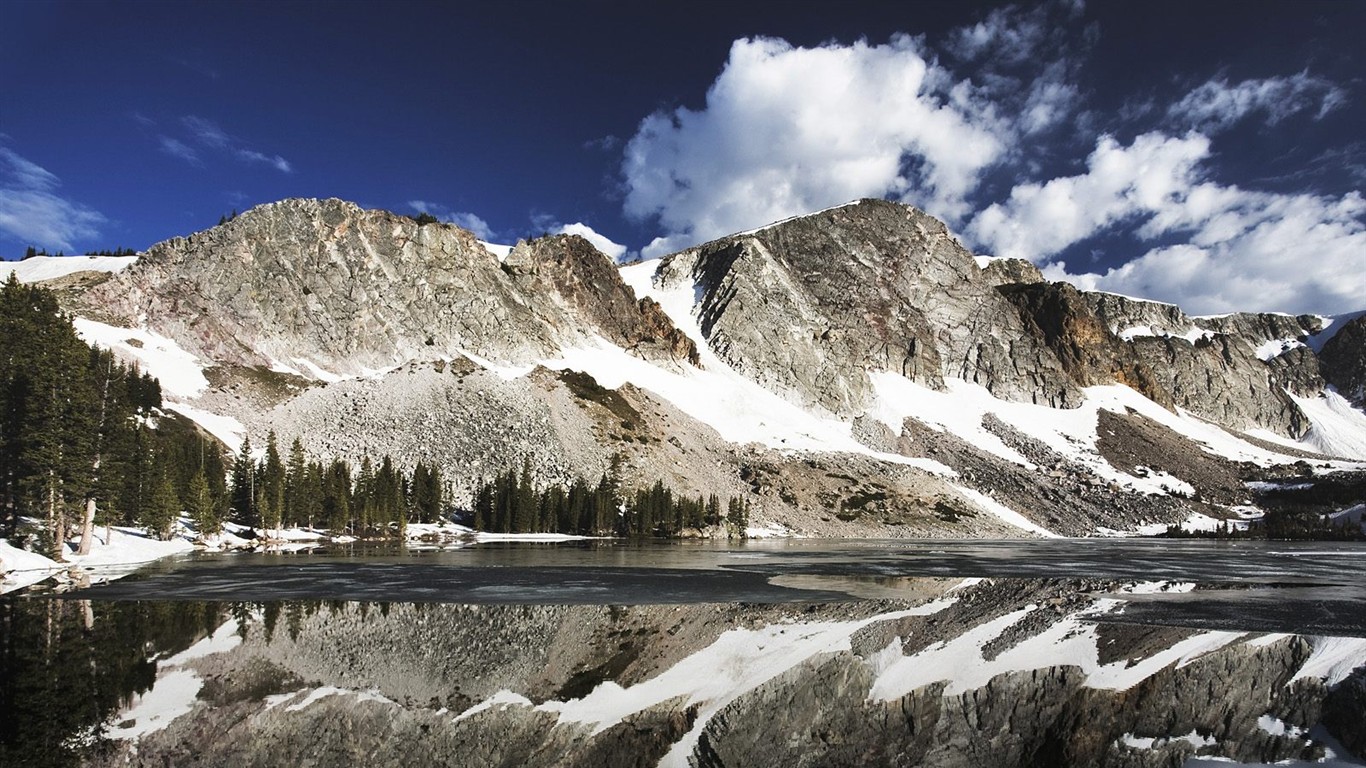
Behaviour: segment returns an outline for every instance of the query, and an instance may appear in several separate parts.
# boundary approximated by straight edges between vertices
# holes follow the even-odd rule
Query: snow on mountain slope
[[[0,262],[0,281],[8,280],[10,273],[15,274],[20,283],[29,283],[49,280],[85,271],[114,273],[125,269],[137,260],[136,256],[40,256],[16,262]]]
[[[954,379],[946,379],[946,391],[936,391],[911,382],[896,374],[882,372],[871,375],[878,397],[869,413],[897,433],[907,417],[956,435],[990,453],[1030,468],[1034,466],[981,424],[989,413],[1030,437],[1035,438],[1063,456],[1089,467],[1095,474],[1142,492],[1160,493],[1172,490],[1190,490],[1183,481],[1155,472],[1141,478],[1120,471],[1108,464],[1097,452],[1097,414],[1101,409],[1123,414],[1129,409],[1191,440],[1211,454],[1267,466],[1292,461],[1291,457],[1273,452],[1243,441],[1217,426],[1187,414],[1173,414],[1125,385],[1087,387],[1085,404],[1075,409],[1060,409],[996,399],[983,387]]]
[[[136,365],[139,370],[158,379],[162,388],[166,408],[190,419],[233,450],[237,449],[246,433],[244,425],[236,419],[192,406],[183,401],[196,399],[208,389],[209,383],[204,374],[205,365],[195,356],[181,348],[175,341],[147,329],[120,328],[80,317],[72,321],[77,333],[86,343],[113,351],[119,358]]]
[[[1091,608],[1070,615],[989,660],[982,651],[986,646],[1039,607],[1032,605],[984,623],[947,642],[938,642],[913,655],[902,655],[899,637],[871,662],[877,676],[868,697],[873,701],[894,701],[932,682],[947,681],[942,695],[950,696],[981,688],[1000,674],[1074,665],[1084,671],[1086,687],[1111,690],[1127,690],[1170,665],[1183,666],[1242,638],[1242,632],[1209,631],[1184,639],[1166,649],[1151,654],[1138,663],[1124,659],[1105,664],[1099,662],[1099,639],[1093,618],[1118,608],[1120,601],[1099,599]]]
[[[1352,406],[1345,398],[1329,387],[1317,397],[1308,398],[1291,395],[1313,424],[1301,442],[1316,451],[1332,456],[1361,460],[1366,460],[1366,414]]]
[[[173,340],[146,329],[134,329],[120,328],[80,317],[74,319],[73,324],[79,336],[86,342],[112,351],[124,358],[136,362],[142,372],[150,374],[159,380],[164,393],[185,398],[195,398],[210,386],[202,371],[204,367],[196,357],[183,349]]]
[[[953,478],[958,473],[937,461],[871,450],[852,437],[852,424],[834,419],[821,419],[748,379],[717,358],[706,343],[695,315],[698,288],[684,283],[664,290],[654,285],[653,276],[658,262],[646,262],[621,268],[622,279],[642,298],[649,297],[658,302],[675,325],[695,342],[703,363],[702,369],[666,383],[656,376],[648,383],[643,375],[633,382],[656,393],[713,428],[730,442],[759,442],[779,448],[860,453],[886,461],[914,466]],[[971,502],[1010,525],[1046,538],[1057,535],[990,497],[957,483],[955,487]],[[619,386],[623,378],[611,384],[612,368],[590,364],[580,369],[593,374],[603,386]],[[1029,463],[996,440],[1003,452],[1011,452],[1010,460]],[[659,368],[637,361],[653,371],[663,373]],[[570,365],[586,365],[582,357]],[[1181,482],[1172,478],[1169,484],[1179,486]],[[893,431],[900,431],[900,420]]]

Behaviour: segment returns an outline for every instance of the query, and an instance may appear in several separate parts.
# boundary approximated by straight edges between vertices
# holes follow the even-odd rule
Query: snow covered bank
[[[15,262],[0,262],[0,281],[5,281],[14,273],[20,283],[30,283],[54,279],[85,271],[111,273],[121,271],[136,262],[137,256],[40,256]]]
[[[94,581],[104,581],[125,575],[143,564],[166,557],[184,554],[196,550],[195,536],[182,525],[170,540],[163,541],[150,536],[141,528],[116,526],[111,528],[96,527],[90,554],[83,556],[75,554],[75,539],[68,542],[64,562],[58,562],[43,555],[15,547],[5,539],[0,539],[0,572],[4,573],[0,586],[0,595],[75,570],[86,573]]]

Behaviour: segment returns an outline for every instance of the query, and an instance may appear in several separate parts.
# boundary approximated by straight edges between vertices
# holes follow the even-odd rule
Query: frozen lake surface
[[[69,597],[124,600],[272,601],[309,599],[477,604],[647,604],[824,602],[872,597],[896,599],[899,582],[920,577],[1055,579],[1089,580],[1103,593],[1107,582],[1168,582],[1200,585],[1191,591],[1126,595],[1125,620],[1206,628],[1366,636],[1366,545],[1351,543],[1124,539],[991,541],[821,540],[786,539],[731,544],[703,542],[591,541],[556,543],[502,543],[427,550],[332,546],[306,552],[202,554],[164,561],[124,579],[64,594]]]

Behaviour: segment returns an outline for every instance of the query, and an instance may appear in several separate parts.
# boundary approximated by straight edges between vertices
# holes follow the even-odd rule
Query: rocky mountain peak
[[[700,294],[699,318],[710,345],[732,366],[790,397],[840,415],[860,414],[872,399],[869,371],[890,371],[931,387],[942,387],[945,376],[978,383],[1002,398],[1060,406],[1077,404],[1079,389],[1039,339],[1027,332],[1018,314],[943,223],[912,207],[880,200],[861,201],[711,242],[668,258],[659,270],[662,281],[693,280]]]
[[[366,210],[340,200],[291,199],[254,208],[224,224],[186,238],[175,238],[153,246],[137,265],[89,293],[83,302],[91,312],[121,325],[150,324],[202,358],[241,365],[281,364],[342,374],[393,366],[409,360],[457,356],[466,352],[505,362],[530,362],[601,335],[652,359],[687,360],[696,354],[671,324],[663,324],[658,313],[636,302],[608,259],[578,237],[552,237],[521,245],[510,266],[502,263],[470,232],[452,224],[419,224],[411,218],[384,211]]]

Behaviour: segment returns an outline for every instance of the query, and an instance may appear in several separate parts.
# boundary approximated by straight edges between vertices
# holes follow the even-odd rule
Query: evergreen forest
[[[115,360],[110,352],[90,347],[79,338],[49,289],[21,284],[12,276],[0,288],[0,534],[14,542],[36,537],[36,549],[60,559],[68,537],[80,532],[79,553],[88,552],[95,525],[138,524],[167,537],[179,511],[188,510],[207,521],[221,519],[226,498],[225,471],[220,445],[182,417],[161,411],[161,391],[157,380]],[[25,518],[42,521],[36,528],[22,525]]]

